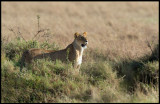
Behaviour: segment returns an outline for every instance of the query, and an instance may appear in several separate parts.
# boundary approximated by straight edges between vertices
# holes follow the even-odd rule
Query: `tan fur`
[[[31,63],[33,59],[38,59],[49,58],[53,61],[55,61],[57,59],[61,60],[62,62],[66,62],[67,60],[67,59],[73,63],[74,68],[79,69],[81,64],[81,58],[83,54],[84,47],[86,47],[88,43],[87,38],[87,34],[85,31],[82,36],[81,34],[80,36],[80,34],[76,32],[74,35],[75,37],[74,41],[65,48],[65,49],[56,51],[54,50],[35,49],[30,49],[24,52],[21,59],[21,68],[20,68],[22,71],[23,65],[26,63],[24,62],[29,63]],[[86,45],[83,47],[81,46]]]

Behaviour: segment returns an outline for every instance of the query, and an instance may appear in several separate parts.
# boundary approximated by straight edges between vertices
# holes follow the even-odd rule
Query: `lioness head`
[[[77,32],[73,35],[75,36],[75,40],[78,46],[80,47],[87,48],[88,41],[87,38],[87,32],[82,33],[84,34],[80,34]]]

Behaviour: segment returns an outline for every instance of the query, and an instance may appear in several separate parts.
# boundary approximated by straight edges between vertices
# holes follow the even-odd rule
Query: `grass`
[[[22,72],[20,72],[20,63],[19,61],[22,53],[25,49],[38,47],[42,49],[42,46],[46,45],[47,49],[57,49],[56,45],[52,45],[44,43],[39,43],[36,41],[30,41],[26,42],[19,38],[18,38],[13,41],[9,43],[2,44],[1,57],[1,82],[2,80],[1,87],[2,97],[1,102],[10,103],[19,103],[52,102],[98,102],[103,102],[101,103],[110,102],[158,102],[158,79],[159,77],[157,73],[159,65],[157,61],[149,61],[142,64],[137,64],[141,62],[138,62],[130,60],[124,62],[120,61],[121,65],[117,62],[109,60],[103,60],[107,57],[96,51],[96,50],[88,56],[88,50],[85,55],[93,61],[87,61],[82,64],[81,70],[79,74],[76,73],[71,64],[65,64],[58,60],[54,62],[49,59],[36,60],[32,65],[29,65],[23,68]],[[146,78],[156,79],[154,83],[146,83],[141,79],[144,79],[143,76],[150,76]],[[132,86],[134,90],[126,89]],[[153,80],[150,81],[153,82]]]
[[[150,50],[151,49],[147,48],[146,37],[150,43],[153,39],[155,43],[158,43],[159,32],[158,23],[158,14],[159,10],[158,2],[66,2],[44,2],[44,5],[40,2],[2,2],[2,37],[8,37],[8,41],[10,41],[16,36],[13,32],[8,30],[8,28],[13,29],[15,33],[20,33],[27,41],[32,39],[35,35],[37,33],[37,29],[42,30],[40,29],[45,29],[47,35],[47,28],[51,34],[50,34],[48,38],[50,43],[55,43],[62,47],[66,47],[66,44],[70,44],[73,41],[75,32],[88,32],[88,36],[89,44],[88,48],[95,50],[96,49],[108,54],[108,57],[114,58],[115,57],[129,57],[133,59],[142,57],[146,54],[150,54]],[[45,38],[40,36],[44,35],[42,31],[36,38],[39,42],[45,40]],[[39,17],[39,28],[38,26],[36,18],[37,14]]]
[[[158,2],[66,2],[43,2],[43,6],[41,2],[2,2],[2,14],[1,65],[1,102],[4,103],[62,103],[66,102],[71,103],[131,103],[159,103],[159,48],[158,39],[159,35],[158,22]],[[73,34],[76,32],[83,32],[87,30],[89,43],[87,48],[84,52],[82,65],[80,69],[80,73],[77,73],[69,62],[65,64],[58,60],[52,61],[49,59],[36,60],[30,65],[26,65],[20,73],[20,59],[23,52],[27,49],[34,48],[38,48],[58,50],[63,48],[72,42],[74,37]],[[35,18],[37,14],[37,25]]]

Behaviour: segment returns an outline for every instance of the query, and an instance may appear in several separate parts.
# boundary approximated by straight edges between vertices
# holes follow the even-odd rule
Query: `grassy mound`
[[[71,63],[65,64],[58,60],[54,62],[48,59],[37,60],[31,65],[29,65],[23,68],[22,72],[20,72],[20,59],[23,51],[27,49],[34,48],[39,48],[52,49],[56,50],[60,48],[54,44],[50,44],[46,42],[40,43],[36,41],[29,41],[27,42],[19,38],[11,42],[2,44],[1,55],[1,94],[2,92],[1,101],[3,103],[40,103],[45,102],[43,103],[66,102],[92,102],[94,103],[99,102],[103,103],[114,102],[130,102],[128,103],[137,102],[159,102],[157,82],[159,83],[158,79],[159,65],[158,61],[149,61],[145,62],[129,60],[125,61],[120,60],[118,63],[110,60],[103,54],[99,53],[95,50],[87,50],[84,56],[84,61],[81,66],[80,73],[77,73],[72,67]],[[151,78],[150,82],[155,82],[153,83],[145,83],[147,75],[147,78]],[[132,87],[130,86],[134,87],[134,91],[130,92],[127,88]]]

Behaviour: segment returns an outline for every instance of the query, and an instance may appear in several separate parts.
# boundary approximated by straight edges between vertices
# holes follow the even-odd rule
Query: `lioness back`
[[[24,62],[31,63],[32,60],[36,58],[39,59],[37,58],[41,59],[39,58],[44,58],[43,55],[43,54],[53,52],[55,52],[55,50],[51,50],[37,49],[34,48],[27,50],[24,52],[23,52],[21,60],[21,67],[20,68],[21,70],[24,65],[26,63]]]
[[[41,55],[45,53],[55,52],[55,50],[50,50],[38,49],[33,49],[35,48],[28,50],[29,54],[29,56],[30,54],[32,58],[36,56]]]

